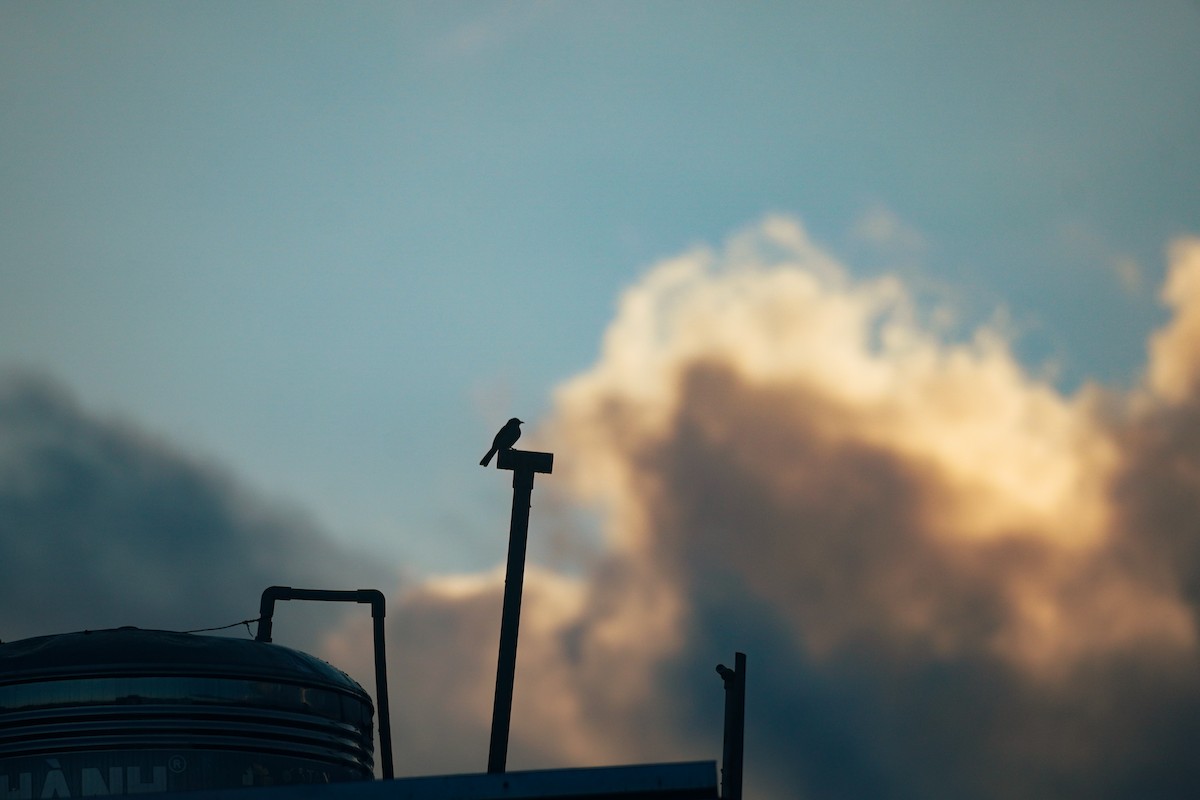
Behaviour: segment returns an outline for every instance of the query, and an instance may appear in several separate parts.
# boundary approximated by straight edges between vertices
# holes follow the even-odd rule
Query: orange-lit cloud
[[[678,535],[677,548],[713,548],[743,562],[746,579],[776,606],[796,616],[796,635],[820,652],[876,627],[942,649],[984,648],[1033,670],[1059,670],[1093,651],[1136,645],[1146,637],[1181,648],[1195,645],[1190,613],[1168,587],[1140,583],[1120,571],[1081,578],[1114,538],[1109,487],[1121,458],[1110,424],[1094,412],[1097,390],[1067,397],[1021,368],[999,332],[983,327],[967,342],[946,342],[922,323],[916,302],[894,279],[854,282],[792,220],[775,218],[733,240],[723,253],[695,252],[661,265],[625,295],[597,366],[560,389],[554,430],[564,451],[587,453],[565,473],[578,493],[609,508],[613,540],[632,549]],[[951,606],[981,591],[997,610],[986,634],[957,628]],[[1171,328],[1160,339],[1154,365],[1200,363],[1176,352],[1200,337]],[[683,532],[665,514],[694,513],[691,502],[705,507]],[[846,570],[835,558],[850,551],[859,569]],[[705,531],[720,516],[727,529]],[[813,593],[828,582],[841,587]],[[1017,562],[1002,554],[1023,551]]]
[[[1161,297],[1173,312],[1173,320],[1151,340],[1151,358],[1148,374],[1148,386],[1157,396],[1170,403],[1179,404],[1192,398],[1197,394],[1200,377],[1200,237],[1178,240],[1170,249],[1170,271]]]
[[[719,724],[707,703],[720,693],[710,666],[741,647],[757,666],[752,685],[750,776],[761,796],[1043,796],[1056,786],[1094,797],[1102,786],[1183,786],[1198,776],[1182,742],[1200,711],[1196,608],[1200,582],[1200,242],[1175,245],[1165,294],[1173,319],[1152,340],[1144,385],[1127,395],[1091,385],[1068,397],[1018,363],[1001,331],[985,325],[965,340],[951,340],[937,329],[940,315],[893,277],[857,281],[793,219],[773,216],[717,249],[698,248],[656,265],[622,297],[596,364],[558,389],[552,417],[530,440],[560,455],[550,487],[601,516],[607,551],[583,577],[569,579],[535,568],[528,586],[514,721],[515,748],[526,765],[718,755]],[[484,753],[502,577],[432,580],[399,603],[400,669],[428,695],[453,699],[453,724],[436,724],[452,744],[472,737]],[[416,714],[428,722],[441,702],[421,700]]]

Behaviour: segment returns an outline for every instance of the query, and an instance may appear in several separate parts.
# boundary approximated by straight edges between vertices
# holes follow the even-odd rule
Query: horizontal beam
[[[263,788],[188,791],[186,800],[719,800],[715,761],[653,764],[413,777],[384,781],[308,784]],[[158,800],[170,800],[173,795],[160,795]],[[181,793],[177,800],[185,800]]]
[[[517,471],[548,474],[553,472],[553,453],[510,449],[499,451],[498,468]]]

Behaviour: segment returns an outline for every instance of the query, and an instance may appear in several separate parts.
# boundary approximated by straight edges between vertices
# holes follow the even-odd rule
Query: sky
[[[483,769],[511,486],[477,462],[510,415],[526,420],[523,446],[555,452],[555,472],[536,484],[510,764],[534,766],[718,757],[721,689],[711,665],[743,649],[749,657],[747,781],[759,797],[1174,796],[1200,778],[1189,754],[1200,717],[1200,529],[1200,149],[1200,5],[1151,3],[512,3],[0,4],[0,639],[126,624],[187,630],[250,618],[267,584],[384,588],[390,602],[392,698],[402,774]],[[277,626],[276,640],[319,653],[371,685],[367,621],[325,613]],[[52,584],[67,603],[35,601]]]

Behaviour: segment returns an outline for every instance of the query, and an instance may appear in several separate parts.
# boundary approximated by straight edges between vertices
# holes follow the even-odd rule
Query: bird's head
[[[523,424],[523,421],[519,419],[514,417],[508,421],[508,425],[518,425]]]

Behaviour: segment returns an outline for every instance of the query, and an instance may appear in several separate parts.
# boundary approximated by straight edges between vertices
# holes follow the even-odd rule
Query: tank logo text
[[[97,767],[83,767],[77,770],[64,771],[57,759],[46,759],[48,770],[43,773],[21,772],[14,775],[0,774],[0,800],[51,800],[55,798],[89,797],[166,792],[167,788],[167,766],[154,766],[147,769],[140,765]]]

